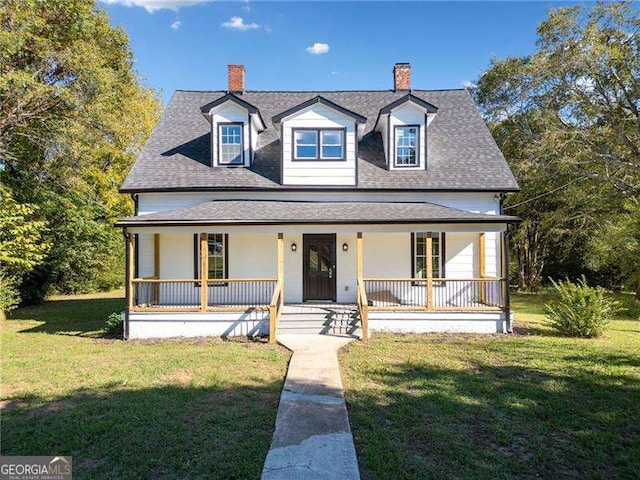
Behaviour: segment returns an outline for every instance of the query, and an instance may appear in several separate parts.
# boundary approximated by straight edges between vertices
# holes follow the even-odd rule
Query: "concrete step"
[[[335,329],[327,327],[321,328],[302,327],[300,328],[278,328],[277,335],[306,334],[314,334],[337,335],[346,335],[361,336],[361,330],[359,327],[355,328],[343,329]]]

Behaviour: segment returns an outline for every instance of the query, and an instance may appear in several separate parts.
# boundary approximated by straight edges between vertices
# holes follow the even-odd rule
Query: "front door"
[[[336,238],[335,234],[305,234],[303,237],[303,300],[315,300],[336,301]]]

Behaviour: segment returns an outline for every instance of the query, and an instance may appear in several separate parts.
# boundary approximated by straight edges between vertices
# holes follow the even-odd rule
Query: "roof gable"
[[[312,98],[278,114],[272,117],[272,121],[276,124],[280,123],[283,119],[307,108],[316,104],[322,104],[343,114],[352,118],[357,123],[363,124],[367,122],[367,118],[359,114],[341,106],[319,95]]]
[[[232,102],[244,109],[248,111],[249,114],[256,116],[261,123],[261,128],[265,130],[266,124],[258,108],[242,99],[232,93],[227,93],[227,94],[215,100],[208,103],[200,108],[201,113],[204,115],[208,115],[217,107],[221,106],[228,102]]]

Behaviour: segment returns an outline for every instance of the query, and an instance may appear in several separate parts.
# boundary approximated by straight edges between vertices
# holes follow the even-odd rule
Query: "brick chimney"
[[[228,67],[228,91],[234,93],[243,93],[245,89],[245,69],[244,65],[234,64],[230,64]]]
[[[411,90],[411,65],[408,63],[396,63],[393,68],[394,82],[394,91],[407,91]]]

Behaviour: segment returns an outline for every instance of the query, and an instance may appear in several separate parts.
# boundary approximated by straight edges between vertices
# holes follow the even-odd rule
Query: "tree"
[[[16,276],[32,269],[44,259],[49,246],[42,237],[45,232],[45,222],[34,217],[38,207],[28,204],[20,204],[16,202],[7,186],[0,184],[0,269]]]
[[[575,277],[600,265],[587,259],[592,255],[588,248],[606,223],[618,218],[624,230],[624,205],[638,205],[640,195],[640,18],[627,2],[597,4],[589,10],[582,6],[564,7],[552,10],[538,29],[537,51],[531,56],[493,60],[488,70],[478,81],[473,93],[497,141],[518,177],[522,192],[509,198],[504,205],[507,211],[525,219],[514,234],[514,255],[518,264],[520,288],[533,288],[546,274],[563,273]],[[618,259],[621,264],[635,263],[626,257]]]
[[[48,291],[73,292],[113,286],[123,265],[120,233],[112,227],[117,217],[131,214],[131,201],[116,191],[159,117],[160,105],[154,91],[143,85],[133,68],[133,59],[126,34],[122,29],[111,26],[105,12],[97,9],[93,0],[6,0],[0,4],[0,172],[0,178],[13,192],[16,202],[35,205],[48,226],[43,238],[51,244],[51,250],[27,276],[23,289],[42,294]]]

